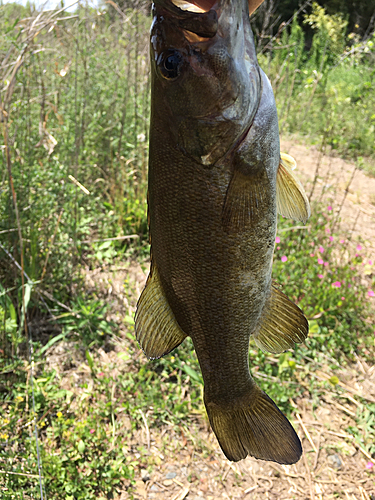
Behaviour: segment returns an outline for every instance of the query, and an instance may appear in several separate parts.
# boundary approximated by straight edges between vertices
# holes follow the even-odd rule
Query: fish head
[[[247,0],[191,0],[191,4],[184,0],[155,0],[153,7],[153,20],[151,31],[152,103],[152,128],[159,120],[159,126],[167,129],[169,138],[185,155],[206,166],[212,166],[234,148],[236,144],[250,127],[259,104],[261,89],[261,83],[255,48],[250,26]]]

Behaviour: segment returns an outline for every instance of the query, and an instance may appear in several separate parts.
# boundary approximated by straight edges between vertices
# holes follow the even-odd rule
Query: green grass
[[[37,424],[46,498],[77,500],[115,497],[118,491],[129,487],[140,468],[152,468],[160,460],[135,439],[145,420],[156,430],[165,424],[186,435],[197,414],[204,419],[201,374],[191,341],[187,339],[173,354],[154,362],[147,361],[134,341],[132,309],[136,299],[134,285],[123,283],[129,307],[120,321],[115,321],[112,300],[95,286],[88,288],[84,274],[95,269],[106,271],[135,259],[144,264],[149,254],[146,199],[149,95],[147,15],[129,10],[124,18],[80,6],[73,19],[61,19],[51,31],[47,13],[41,16],[45,25],[30,39],[5,6],[0,6],[0,58],[14,63],[21,54],[22,64],[15,76],[6,105],[7,119],[1,123],[4,140],[9,137],[10,162],[2,161],[0,171],[0,468],[16,474],[0,474],[0,491],[4,498],[39,498],[34,415]],[[307,391],[316,408],[324,391],[341,394],[335,374],[359,356],[373,364],[374,341],[369,292],[375,288],[373,267],[353,242],[335,232],[331,209],[317,205],[306,229],[295,228],[295,223],[280,219],[273,274],[285,293],[305,311],[311,325],[307,343],[279,356],[269,356],[250,344],[250,368],[257,381],[288,415],[293,409],[292,401]],[[323,25],[317,28],[311,53],[305,52],[302,30],[295,22],[275,46],[279,48],[260,56],[260,63],[273,81],[283,133],[301,133],[309,140],[322,143],[362,164],[374,158],[373,37],[362,46],[360,40],[354,40],[354,55],[341,61],[337,44],[324,50],[328,39]],[[356,417],[357,428],[347,429],[367,452],[374,454],[373,405],[358,398],[362,406]],[[33,410],[28,337],[24,319],[33,337],[35,414]],[[64,349],[60,367],[45,360],[55,348]],[[330,381],[322,382],[314,373],[323,366],[330,373]],[[106,364],[98,354],[99,348],[112,355]],[[10,82],[7,67],[0,78]],[[16,207],[9,177],[9,169],[13,179]],[[23,283],[19,266],[25,271]]]
[[[259,62],[270,78],[274,87],[282,133],[299,135],[308,141],[319,144],[324,140],[325,145],[338,154],[360,163],[361,168],[365,168],[371,175],[375,175],[374,163],[375,159],[375,146],[373,138],[375,127],[375,96],[373,91],[375,76],[374,66],[375,58],[375,33],[363,42],[354,33],[345,36],[345,21],[323,13],[317,5],[313,10],[313,17],[320,20],[313,23],[314,34],[310,51],[306,51],[303,31],[295,19],[290,28],[284,30],[281,37],[276,40],[273,50],[260,55]]]
[[[132,316],[126,318],[126,335],[110,363],[101,362],[96,350],[103,340],[103,331],[113,349],[115,340],[109,331],[116,332],[116,325],[108,323],[99,300],[86,303],[90,325],[81,309],[69,317],[69,322],[62,318],[62,327],[76,359],[85,366],[77,383],[65,379],[62,387],[63,370],[58,371],[45,364],[45,349],[35,342],[35,400],[45,487],[49,498],[92,499],[101,497],[108,498],[130,485],[140,467],[149,469],[158,464],[148,455],[146,447],[133,438],[134,432],[143,426],[143,415],[147,415],[148,426],[157,428],[172,424],[178,432],[187,432],[193,412],[204,415],[201,396],[202,383],[198,362],[189,338],[173,353],[157,361],[147,361],[134,340]],[[347,242],[340,243],[338,235],[329,232],[332,225],[332,211],[315,205],[307,230],[293,229],[294,223],[284,220],[280,221],[274,264],[274,277],[290,298],[298,303],[310,320],[310,334],[305,344],[276,357],[260,352],[252,342],[250,348],[250,367],[258,383],[288,415],[292,412],[291,400],[296,400],[308,389],[315,405],[319,406],[319,397],[326,391],[341,394],[334,373],[355,361],[356,354],[373,364],[373,327],[366,321],[370,314],[368,294],[372,281],[365,287],[358,276],[363,265],[361,252]],[[35,436],[32,432],[31,389],[27,375],[29,367],[20,360],[3,379],[0,461],[12,472],[36,472]],[[363,406],[356,416],[358,427],[347,429],[368,453],[375,453],[372,421],[374,405],[359,399]],[[38,478],[10,475],[0,477],[0,486],[11,491],[23,491],[26,498],[38,492]],[[330,382],[323,382],[313,374],[322,364],[332,374]],[[8,361],[2,357],[0,366],[6,371]],[[327,265],[317,263],[321,257]],[[135,290],[129,289],[129,299]],[[86,330],[88,339],[83,345]]]

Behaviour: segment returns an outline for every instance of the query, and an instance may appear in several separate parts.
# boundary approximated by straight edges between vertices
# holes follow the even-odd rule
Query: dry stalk
[[[315,500],[315,496],[314,494],[312,482],[311,473],[307,460],[306,455],[307,454],[303,453],[303,458],[306,471],[307,475],[308,485],[309,483],[310,496],[311,500]]]
[[[330,169],[332,162],[332,156],[330,156],[329,163],[327,169],[327,173],[326,177],[323,180],[323,186],[321,190],[320,196],[318,200],[319,205],[320,204],[326,191],[327,190],[329,185],[329,181],[331,177],[331,167]]]
[[[23,476],[35,478],[38,478],[39,480],[39,475],[28,473],[24,473],[8,471],[0,470],[0,474],[7,474]],[[40,476],[43,478],[44,478],[44,476]]]
[[[3,132],[6,161],[9,183],[12,196],[14,211],[15,211],[18,233],[20,249],[21,267],[22,296],[22,308],[24,320],[24,325],[26,337],[28,333],[27,325],[25,301],[25,289],[24,262],[23,241],[20,220],[18,208],[16,192],[14,186],[12,172],[12,167],[9,146],[8,125],[8,121],[9,113],[6,113],[1,100],[1,93],[0,95],[0,107],[3,111]],[[14,345],[12,342],[12,350],[13,352]],[[18,350],[18,344],[17,347]]]
[[[320,451],[320,444],[322,433],[322,431],[320,431],[318,435],[318,439],[317,448],[316,454],[313,467],[313,471],[315,471],[318,464],[319,457]]]
[[[302,428],[315,453],[317,453],[317,450],[313,441],[308,431],[301,418],[299,414],[297,412],[296,417]]]
[[[150,451],[150,433],[148,425],[147,420],[142,410],[140,408],[139,411],[143,420],[145,428],[146,433],[147,445],[148,451]]]
[[[358,169],[358,165],[356,165],[352,172],[352,174],[348,183],[346,187],[342,201],[331,229],[333,233],[339,218],[344,204],[349,191],[350,186]]]
[[[41,276],[40,281],[41,283],[43,280],[45,275],[48,262],[49,256],[54,244],[54,242],[57,232],[58,227],[63,213],[63,208],[60,212],[51,241],[50,245],[48,249],[46,257]]]
[[[316,77],[314,83],[313,89],[311,94],[310,99],[305,109],[305,112],[301,121],[304,122],[307,116],[312,104],[312,102],[318,86],[324,74],[323,72],[325,56],[328,46],[328,40],[326,40],[320,65],[318,73],[314,70],[315,74],[316,72]]]
[[[322,140],[321,147],[320,147],[318,159],[315,171],[313,182],[311,191],[308,197],[308,198],[310,202],[314,193],[319,174],[319,172],[321,164],[325,150],[326,144],[327,134],[325,131],[325,133]]]
[[[280,36],[283,31],[293,22],[294,18],[298,16],[305,8],[311,4],[312,0],[307,0],[302,5],[293,15],[285,24],[284,22],[282,29],[280,29],[276,35],[272,37],[270,41],[266,44],[264,48],[262,49],[261,54],[265,52],[268,49],[272,47],[272,44],[275,39]]]
[[[299,71],[298,67],[297,56],[297,46],[295,46],[294,53],[295,62],[295,66],[292,79],[291,86],[288,96],[286,100],[286,117],[288,116],[292,99],[293,92],[295,84],[296,76]],[[284,126],[286,122],[286,119],[282,120],[284,113],[285,103],[284,101],[283,107],[280,114],[280,134],[282,134]]]

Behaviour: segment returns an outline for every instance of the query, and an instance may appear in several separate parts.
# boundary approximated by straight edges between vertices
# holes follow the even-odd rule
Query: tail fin
[[[232,461],[239,461],[249,455],[256,458],[276,462],[282,464],[292,464],[298,461],[302,453],[301,443],[296,433],[288,420],[269,397],[254,383],[251,392],[245,397],[241,398],[238,402],[220,406],[209,400],[205,392],[205,403],[211,426],[226,457]]]

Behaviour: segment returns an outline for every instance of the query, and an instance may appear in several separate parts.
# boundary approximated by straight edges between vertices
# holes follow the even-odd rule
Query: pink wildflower
[[[278,235],[275,240],[276,243],[280,243],[280,238]]]
[[[375,296],[375,292],[373,290],[369,290],[368,292],[368,296],[370,297],[374,297]]]
[[[323,259],[318,259],[318,264],[323,265],[321,264],[325,264],[324,263]]]
[[[92,429],[90,430],[90,434],[92,434],[96,432],[94,431],[96,430]]]
[[[349,287],[347,288],[351,288],[352,285],[350,284],[346,285]]]
[[[310,256],[312,259],[314,257],[314,253],[311,253]]]
[[[325,230],[327,234],[328,232],[328,235],[331,231],[330,228],[326,228]]]
[[[318,277],[321,279],[323,279],[323,275],[322,274],[318,274]]]
[[[279,246],[277,246],[277,250],[280,250],[281,247]]]
[[[337,281],[333,283],[332,286],[339,288],[341,287],[341,282],[339,281]]]
[[[344,301],[345,299],[345,297],[341,297],[341,300]]]
[[[327,209],[328,211],[332,211],[332,206],[328,206]]]
[[[289,259],[286,258],[288,257],[284,255],[284,256],[281,257],[281,261],[284,262],[285,262]]]
[[[324,262],[324,266],[327,267],[328,267],[329,263],[328,262]]]
[[[344,238],[343,240],[342,238],[340,241],[341,244],[344,244],[345,242]]]
[[[357,251],[361,251],[362,250],[362,246],[358,244],[356,248]]]
[[[329,239],[332,243],[334,239],[333,236],[330,236]]]
[[[101,372],[99,373],[98,374],[99,378],[100,377],[104,376],[104,374],[105,373]]]
[[[373,264],[372,260],[369,260],[368,264],[369,262],[369,265],[371,265]]]
[[[324,247],[320,246],[319,248],[319,252],[322,253],[324,252]]]
[[[371,469],[375,466],[374,465],[370,460],[366,465],[366,469]]]

